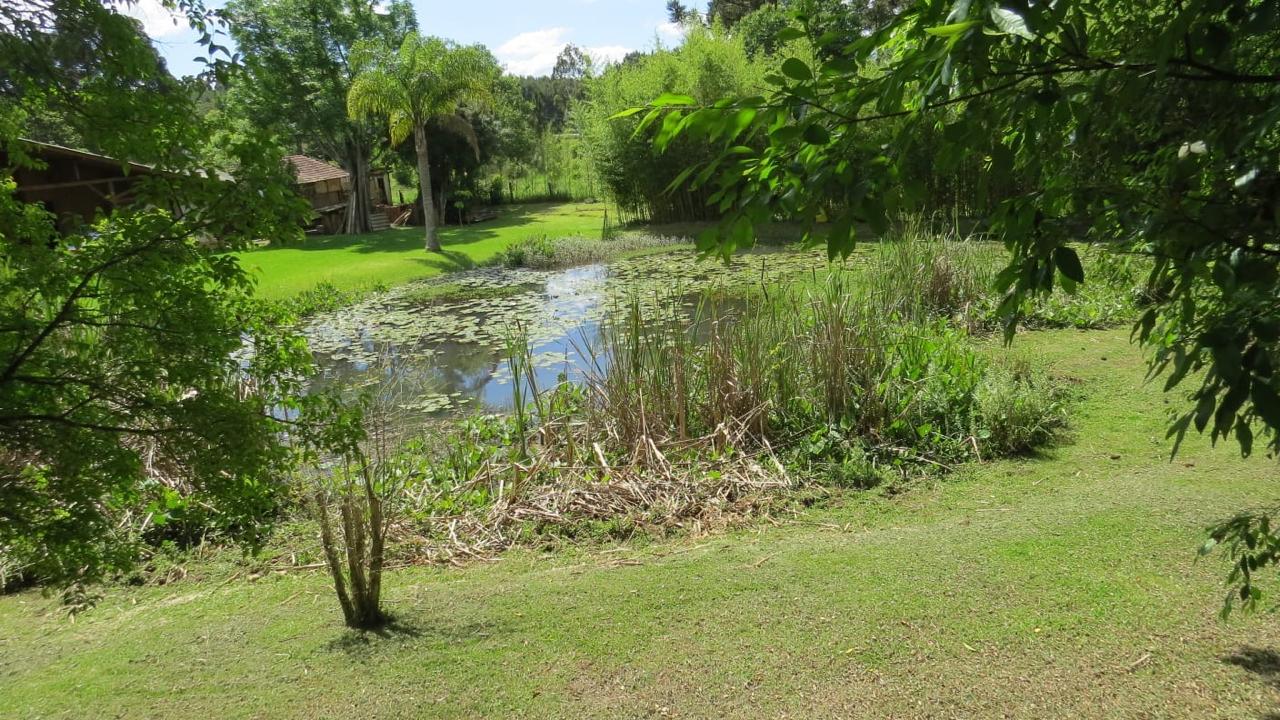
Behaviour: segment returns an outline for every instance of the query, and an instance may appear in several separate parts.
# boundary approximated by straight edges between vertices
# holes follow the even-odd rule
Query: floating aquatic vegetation
[[[511,398],[503,350],[511,329],[520,324],[526,331],[539,384],[554,385],[561,375],[577,380],[590,361],[581,351],[594,345],[600,322],[617,307],[638,303],[646,310],[661,305],[689,317],[703,292],[720,288],[732,291],[751,284],[772,284],[828,267],[824,253],[816,251],[765,251],[741,254],[728,263],[715,259],[701,259],[692,251],[676,251],[554,271],[500,268],[485,268],[392,289],[347,307],[314,316],[305,331],[322,371],[315,384],[321,386],[337,381],[364,387],[384,380],[372,371],[380,357],[392,357],[394,372],[416,383],[420,394],[407,408],[426,416],[451,411],[468,402],[496,408],[508,408]],[[448,285],[447,292],[435,293],[432,285]]]

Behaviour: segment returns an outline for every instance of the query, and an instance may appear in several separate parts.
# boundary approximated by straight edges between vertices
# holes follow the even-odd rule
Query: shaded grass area
[[[309,237],[300,243],[266,247],[239,254],[244,266],[258,277],[258,294],[266,300],[285,300],[325,282],[341,291],[360,290],[381,285],[395,285],[412,280],[469,268],[491,261],[512,243],[534,236],[579,236],[599,238],[606,206],[599,204],[532,204],[504,208],[498,219],[467,226],[442,228],[440,233],[443,249],[441,253],[426,253],[421,228],[392,229],[367,235]]]
[[[1051,331],[1026,335],[1013,348],[1081,381],[1072,442],[1033,457],[976,466],[895,496],[855,494],[787,522],[724,535],[540,556],[527,550],[463,570],[411,569],[388,577],[388,602],[398,621],[379,636],[345,632],[325,575],[304,573],[113,592],[98,609],[71,625],[38,593],[0,598],[0,717],[105,716],[327,717],[355,713],[370,717],[1207,717],[1258,718],[1280,710],[1280,629],[1270,617],[1217,622],[1224,566],[1215,559],[1194,561],[1203,526],[1227,513],[1269,498],[1280,471],[1268,459],[1240,460],[1233,449],[1189,440],[1177,462],[1167,460],[1164,395],[1141,382],[1143,363],[1122,332]]]

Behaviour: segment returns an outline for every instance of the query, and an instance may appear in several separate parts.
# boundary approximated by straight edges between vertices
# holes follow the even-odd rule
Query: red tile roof
[[[330,180],[340,180],[348,178],[349,174],[344,170],[333,164],[304,155],[291,155],[284,158],[293,168],[299,184],[303,185]]]

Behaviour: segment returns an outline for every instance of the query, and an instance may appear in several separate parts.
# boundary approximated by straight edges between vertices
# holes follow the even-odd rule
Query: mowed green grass
[[[1204,525],[1232,511],[1273,498],[1279,472],[1271,459],[1241,460],[1235,450],[1190,438],[1176,462],[1167,459],[1165,395],[1143,381],[1142,357],[1117,332],[1042,332],[1020,338],[1014,347],[1080,382],[1072,440],[1038,457],[977,465],[895,496],[862,493],[794,518],[726,534],[542,555],[526,550],[465,569],[411,569],[387,577],[387,600],[400,623],[380,637],[344,631],[325,575],[304,573],[111,592],[98,609],[70,624],[52,602],[33,592],[0,599],[0,717],[434,718],[514,717],[795,718],[1259,718],[1280,708],[1280,627],[1271,616],[1218,621],[1224,565],[1220,558],[1195,561]]]
[[[440,235],[443,253],[427,253],[422,228],[393,229],[365,235],[313,236],[299,242],[266,247],[239,254],[242,264],[258,278],[258,296],[271,300],[287,299],[325,282],[345,291],[356,291],[380,285],[395,285],[441,273],[467,269],[491,260],[512,243],[534,236],[562,237],[571,236],[600,237],[606,210],[603,204],[537,204],[506,207],[499,218],[469,226],[441,228]]]

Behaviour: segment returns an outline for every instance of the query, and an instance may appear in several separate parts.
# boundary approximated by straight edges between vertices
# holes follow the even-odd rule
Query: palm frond
[[[481,152],[478,135],[472,123],[461,115],[457,114],[442,115],[435,118],[434,122],[441,129],[459,136],[465,140],[474,152],[477,161],[480,160]]]
[[[406,104],[403,89],[392,74],[381,68],[373,68],[355,77],[348,94],[348,112],[353,118],[370,117],[387,117],[396,113]]]
[[[352,57],[352,62],[359,72],[348,94],[348,112],[353,117],[381,117],[387,120],[392,142],[398,144],[411,135],[414,127],[436,118],[441,120],[441,126],[462,136],[479,156],[479,145],[474,128],[456,115],[459,106],[464,102],[479,106],[486,103],[501,72],[496,59],[483,45],[461,46],[451,41],[409,33],[397,50],[361,44]]]

